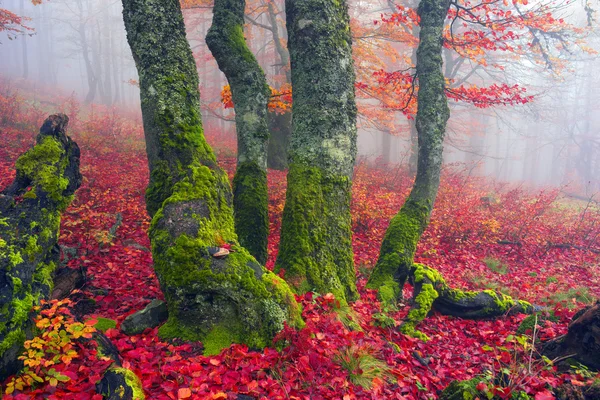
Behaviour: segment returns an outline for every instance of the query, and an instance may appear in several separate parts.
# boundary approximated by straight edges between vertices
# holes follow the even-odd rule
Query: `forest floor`
[[[85,180],[62,220],[60,245],[77,249],[77,256],[67,261],[70,268],[86,267],[88,284],[69,301],[45,305],[52,322],[47,329],[63,329],[73,322],[67,311],[83,298],[94,298],[96,307],[82,319],[103,317],[116,320],[116,328],[105,331],[122,355],[124,365],[138,374],[148,399],[236,399],[238,393],[261,399],[433,399],[451,380],[480,377],[487,391],[504,399],[521,390],[537,400],[552,399],[549,389],[567,381],[581,386],[596,376],[582,368],[564,374],[539,357],[531,345],[564,333],[573,312],[600,297],[600,271],[599,262],[600,209],[595,203],[568,201],[558,189],[531,190],[469,175],[459,166],[446,166],[431,223],[419,245],[416,260],[436,268],[454,286],[466,289],[493,289],[552,309],[560,320],[541,323],[536,336],[514,334],[525,315],[506,316],[493,320],[470,321],[434,313],[417,327],[431,338],[426,342],[400,334],[396,328],[409,309],[405,305],[396,310],[382,310],[373,292],[364,288],[369,273],[377,259],[379,247],[390,218],[400,209],[413,180],[402,167],[359,161],[355,171],[352,208],[354,234],[353,239],[360,299],[350,306],[349,317],[363,329],[351,331],[338,316],[331,294],[309,294],[299,297],[307,325],[300,331],[285,329],[277,339],[283,350],[252,351],[241,345],[234,345],[217,356],[204,357],[199,343],[163,342],[157,336],[157,329],[148,329],[142,334],[128,337],[117,328],[124,318],[162,295],[152,265],[144,196],[148,173],[140,119],[98,107],[80,113],[78,104],[67,97],[56,106],[71,116],[70,133],[82,148],[81,169]],[[52,363],[29,366],[44,382],[20,385],[7,399],[96,399],[94,385],[110,362],[98,358],[94,342],[73,341],[70,355]],[[20,153],[31,146],[46,112],[40,103],[5,94],[0,97],[0,189],[14,178],[13,164]],[[269,176],[271,231],[267,267],[272,269],[277,251],[286,184],[285,172],[270,170]],[[235,139],[206,126],[206,135],[231,178],[235,167]],[[33,357],[44,360],[54,357],[41,351]],[[115,225],[119,213],[123,223]],[[3,391],[8,385],[12,378],[2,384]]]

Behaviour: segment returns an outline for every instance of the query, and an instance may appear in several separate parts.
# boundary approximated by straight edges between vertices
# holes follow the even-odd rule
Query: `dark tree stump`
[[[542,353],[551,359],[560,359],[564,361],[573,360],[577,361],[591,369],[600,370],[600,301],[593,306],[588,308],[585,312],[576,314],[576,318],[570,323],[567,334],[556,338],[546,343],[542,349]]]
[[[74,192],[80,186],[82,178],[79,171],[79,147],[64,133],[69,119],[62,113],[47,118],[41,128],[34,147],[20,156],[16,162],[16,179],[0,193],[0,311],[0,380],[16,372],[20,366],[17,360],[24,342],[31,334],[31,309],[41,299],[48,298],[52,290],[54,272],[59,264],[59,253],[58,240],[61,215],[73,199]]]

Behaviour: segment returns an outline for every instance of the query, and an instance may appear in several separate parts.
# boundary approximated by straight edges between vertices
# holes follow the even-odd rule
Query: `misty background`
[[[445,145],[445,163],[448,168],[464,169],[466,173],[535,186],[557,186],[568,192],[590,197],[600,190],[600,62],[594,51],[600,50],[597,30],[576,33],[583,39],[571,47],[552,49],[550,62],[539,61],[545,54],[519,56],[496,51],[486,54],[487,66],[462,60],[450,50],[444,49],[446,68],[458,80],[481,86],[496,83],[519,84],[527,89],[527,95],[535,95],[535,101],[526,104],[478,108],[472,104],[450,101],[451,113]],[[140,116],[136,69],[126,39],[120,0],[54,0],[35,6],[24,0],[3,0],[0,6],[29,19],[24,24],[33,29],[10,38],[0,31],[0,78],[15,89],[25,81],[36,90],[55,91],[62,96],[74,96],[85,104],[98,104],[118,110],[130,110]],[[351,0],[349,4],[353,27],[357,80],[369,79],[377,69],[398,70],[410,62],[415,42],[381,25],[381,18],[394,10],[393,2],[382,0],[365,1]],[[408,163],[410,158],[412,121],[401,110],[388,106],[382,99],[357,94],[361,114],[359,118],[359,156],[383,163]],[[184,11],[188,36],[198,67],[205,132],[223,132],[235,136],[232,111],[221,104],[221,92],[227,83],[203,41],[212,19],[211,6],[202,1],[193,1]],[[273,87],[280,87],[290,80],[286,57],[283,0],[272,2],[258,0],[250,3],[248,10],[247,40]],[[568,5],[557,12],[567,22],[584,29],[587,25],[587,16],[580,4]],[[526,49],[528,38],[521,39]]]

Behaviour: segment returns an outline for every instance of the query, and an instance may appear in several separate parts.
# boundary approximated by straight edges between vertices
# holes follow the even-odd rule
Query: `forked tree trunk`
[[[420,41],[417,52],[417,74],[419,85],[416,125],[419,145],[417,175],[412,191],[400,211],[391,221],[382,244],[378,261],[366,287],[378,290],[378,296],[385,305],[394,307],[402,295],[402,290],[409,276],[414,286],[413,305],[401,328],[401,332],[427,340],[426,336],[415,329],[416,324],[423,320],[433,306],[445,313],[470,318],[480,318],[497,316],[511,311],[520,312],[531,312],[535,308],[525,301],[519,301],[492,291],[466,292],[450,288],[438,272],[426,266],[413,263],[416,248],[422,234],[427,225],[439,187],[444,135],[449,113],[442,70],[442,34],[445,20],[450,4],[449,0],[421,0],[418,9],[420,20]]]
[[[48,117],[41,128],[34,147],[19,157],[16,163],[16,179],[0,195],[0,381],[15,372],[20,366],[17,360],[24,342],[31,334],[32,307],[49,296],[53,286],[53,273],[59,263],[58,240],[61,214],[72,201],[74,192],[80,185],[82,179],[79,170],[79,147],[64,133],[69,119],[66,115],[59,114]]]
[[[276,270],[285,270],[286,280],[299,292],[315,291],[321,293],[331,292],[341,301],[357,298],[351,239],[351,224],[350,209],[351,181],[356,152],[356,107],[354,93],[354,78],[349,21],[346,1],[314,0],[297,1],[287,0],[286,5],[289,52],[291,57],[293,96],[292,135],[289,151],[289,165],[287,195],[283,214],[281,240]]]
[[[238,147],[237,168],[233,182],[235,228],[241,245],[247,249],[260,263],[265,264],[267,256],[267,243],[269,231],[267,182],[266,170],[267,166],[267,150],[269,135],[267,123],[267,106],[270,96],[270,90],[263,71],[243,38],[245,0],[215,0],[213,11],[213,22],[206,36],[206,42],[221,70],[225,75],[230,85],[234,105]]]
[[[123,0],[125,26],[140,78],[141,102],[150,171],[150,181],[146,196],[147,208],[152,218],[150,230],[154,267],[168,306],[169,315],[167,323],[158,330],[162,338],[178,338],[203,341],[206,354],[214,354],[233,343],[244,343],[255,348],[266,347],[285,322],[296,327],[302,324],[299,308],[287,284],[277,276],[263,268],[237,241],[231,204],[232,192],[226,173],[218,166],[214,155],[204,138],[201,120],[196,66],[186,37],[180,6],[178,0]],[[213,258],[216,248],[230,243],[232,252],[224,258]]]

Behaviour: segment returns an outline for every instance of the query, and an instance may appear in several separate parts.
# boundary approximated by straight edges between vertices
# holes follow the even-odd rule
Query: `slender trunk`
[[[21,37],[22,64],[22,75],[23,79],[27,79],[29,75],[28,51],[27,40],[25,35]],[[21,0],[20,7],[20,15],[24,17],[24,6],[25,0]]]
[[[225,75],[230,85],[234,105],[238,147],[237,168],[233,182],[235,228],[240,242],[262,265],[267,261],[267,245],[269,230],[267,180],[266,172],[267,162],[268,129],[267,124],[267,105],[271,94],[263,71],[245,41],[243,32],[245,0],[215,0],[213,11],[213,22],[206,36],[206,42],[221,70]]]
[[[418,10],[420,17],[420,43],[417,51],[418,105],[416,120],[419,148],[416,180],[410,194],[401,210],[391,221],[382,244],[378,261],[368,283],[368,287],[378,290],[380,299],[385,303],[392,305],[401,297],[403,288],[412,266],[417,244],[428,222],[438,190],[442,160],[443,142],[446,124],[449,117],[449,109],[444,90],[445,82],[442,70],[442,33],[444,22],[449,6],[449,0],[421,0]]]
[[[204,138],[200,114],[200,100],[196,67],[186,36],[179,2],[175,0],[123,0],[123,13],[129,43],[138,69],[143,121],[150,172],[150,181],[146,196],[148,213],[153,217],[149,231],[155,270],[167,303],[169,315],[167,323],[158,330],[162,338],[178,337],[188,340],[202,340],[206,354],[214,354],[233,343],[243,343],[256,348],[267,346],[286,321],[292,326],[300,326],[302,322],[299,308],[287,284],[281,279],[258,264],[245,248],[238,245],[234,227],[230,185],[226,174],[217,164],[214,154]],[[217,258],[227,243],[233,252]]]
[[[356,108],[354,92],[354,78],[349,21],[346,1],[309,0],[300,1],[286,0],[286,9],[292,72],[293,98],[292,136],[289,151],[288,187],[283,215],[280,249],[275,270],[284,270],[286,279],[299,292],[315,291],[321,293],[333,293],[341,302],[357,298],[351,238],[350,198],[353,169],[356,153]]]

